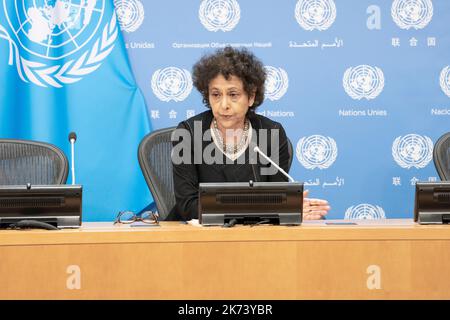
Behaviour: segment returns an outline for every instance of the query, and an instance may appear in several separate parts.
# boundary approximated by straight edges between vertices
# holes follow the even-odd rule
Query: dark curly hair
[[[245,49],[235,49],[229,46],[218,50],[212,54],[203,56],[193,67],[193,82],[198,91],[203,95],[203,103],[210,108],[209,99],[209,82],[221,73],[225,79],[229,80],[231,76],[235,76],[242,80],[245,92],[250,96],[255,92],[255,98],[254,103],[249,110],[253,111],[264,101],[264,85],[266,78],[266,73],[262,63],[254,54]]]

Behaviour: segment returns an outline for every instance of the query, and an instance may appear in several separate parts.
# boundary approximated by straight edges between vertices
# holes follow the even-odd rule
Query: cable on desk
[[[223,223],[225,224],[221,227],[227,228],[234,227],[237,222],[237,219],[234,218],[232,219],[227,223]]]
[[[14,229],[27,229],[32,228],[36,229],[55,230],[59,230],[58,228],[50,224],[44,222],[33,220],[21,220],[16,223],[9,224],[9,228]]]

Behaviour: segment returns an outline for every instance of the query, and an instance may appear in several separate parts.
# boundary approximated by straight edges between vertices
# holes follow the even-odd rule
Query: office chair
[[[145,179],[154,199],[161,220],[165,220],[173,207],[175,206],[176,202],[174,191],[173,178],[173,169],[171,157],[172,146],[171,137],[172,132],[177,127],[171,127],[163,129],[157,130],[144,137],[139,146],[138,151],[138,155],[139,163]],[[289,162],[288,170],[292,164],[293,156],[293,149],[291,141],[288,138]]]
[[[172,149],[171,134],[176,127],[171,127],[154,131],[144,137],[139,146],[138,151],[138,157],[140,166],[147,184],[152,194],[154,200],[161,220],[165,220],[176,203],[174,192],[171,153]]]
[[[444,181],[450,181],[450,131],[440,137],[437,141],[434,146],[433,153],[433,160],[437,171],[441,180]]]
[[[289,138],[287,138],[288,146],[289,159],[287,171],[288,173],[290,169],[292,164],[294,154],[293,156],[293,147],[291,142]]]
[[[4,139],[0,139],[0,185],[20,185],[29,183],[34,184],[65,184],[66,182],[69,169],[67,159],[63,152],[55,146],[48,143],[26,140]]]

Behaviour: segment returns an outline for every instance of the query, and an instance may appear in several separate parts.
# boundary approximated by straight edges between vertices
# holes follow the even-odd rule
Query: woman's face
[[[251,97],[244,91],[242,80],[232,74],[228,80],[221,74],[220,74],[210,81],[209,86],[209,103],[212,109],[213,114],[221,129],[237,129],[242,128],[247,111],[254,104],[255,93]]]

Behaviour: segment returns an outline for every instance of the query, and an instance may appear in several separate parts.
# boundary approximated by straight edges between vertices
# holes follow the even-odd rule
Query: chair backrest
[[[65,184],[68,176],[68,161],[65,155],[60,149],[53,145],[47,143],[28,140],[0,139],[0,185],[21,185],[29,183],[38,185],[57,184]]]
[[[441,180],[446,181],[450,181],[450,131],[440,137],[437,141],[434,146],[433,153],[433,160],[437,171],[439,175]]]
[[[174,192],[173,177],[173,167],[171,157],[172,146],[171,135],[176,127],[172,127],[154,131],[144,137],[139,146],[138,153],[139,163],[145,179],[154,199],[161,220],[165,220],[176,203]]]
[[[288,146],[289,157],[288,168],[287,172],[289,172],[292,164],[294,154],[293,149],[292,143],[291,142],[289,138],[287,138]]]

